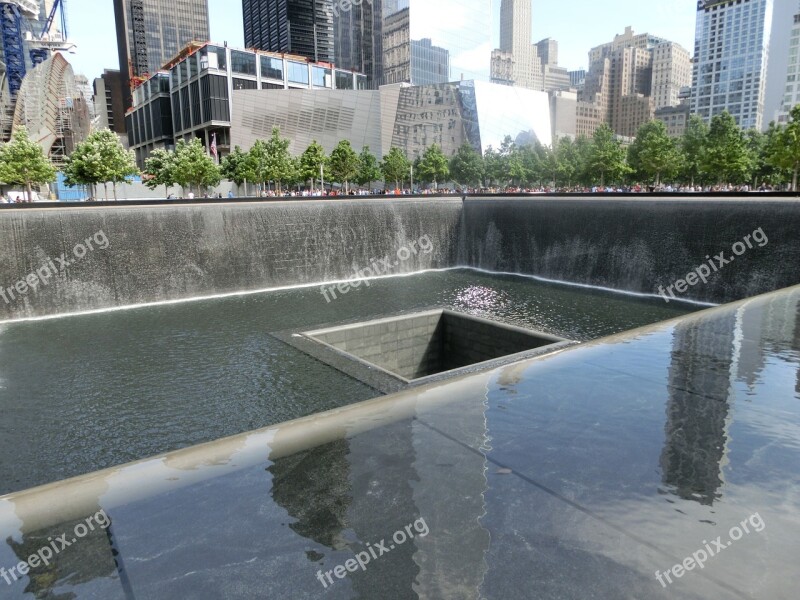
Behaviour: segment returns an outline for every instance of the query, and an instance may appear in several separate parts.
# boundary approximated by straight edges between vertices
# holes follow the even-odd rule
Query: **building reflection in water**
[[[478,587],[485,571],[485,556],[490,536],[478,523],[484,511],[483,494],[486,488],[485,459],[480,453],[468,451],[448,437],[452,435],[479,448],[487,436],[483,402],[478,401],[467,407],[461,404],[447,406],[411,420],[403,420],[276,461],[268,470],[273,476],[272,499],[297,520],[289,525],[293,531],[327,549],[307,550],[309,569],[327,571],[383,539],[389,548],[394,533],[423,518],[430,533],[396,545],[390,552],[369,563],[366,569],[348,573],[344,581],[333,578],[338,586],[350,585],[355,598],[374,598],[376,589],[382,589],[382,597],[400,599],[427,597],[478,598]],[[444,489],[450,501],[440,501]]]
[[[663,482],[682,498],[710,506],[720,496],[724,478],[735,385],[741,382],[751,393],[762,381],[764,370],[769,358],[781,359],[797,369],[796,391],[800,396],[800,322],[797,318],[799,293],[784,294],[768,301],[761,300],[745,303],[736,312],[709,319],[693,320],[675,325],[669,373],[669,400],[667,408],[666,440],[661,459]]]

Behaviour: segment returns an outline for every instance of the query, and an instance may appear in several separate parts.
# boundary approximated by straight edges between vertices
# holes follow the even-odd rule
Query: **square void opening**
[[[403,380],[410,381],[566,341],[566,339],[448,310],[437,310],[310,332],[304,334],[316,341],[334,348],[361,362],[378,367]]]

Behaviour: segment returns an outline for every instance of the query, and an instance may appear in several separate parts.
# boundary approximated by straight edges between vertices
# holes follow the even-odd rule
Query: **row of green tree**
[[[299,156],[292,156],[289,150],[290,141],[280,135],[280,131],[275,127],[269,139],[256,141],[247,152],[236,146],[231,153],[223,158],[218,170],[205,154],[199,139],[188,143],[178,142],[174,152],[155,150],[146,161],[144,171],[149,186],[187,185],[210,186],[216,185],[221,177],[233,182],[238,186],[254,184],[261,190],[272,189],[279,193],[286,187],[306,185],[313,190],[328,183],[339,183],[348,193],[352,184],[370,187],[377,181],[393,182],[397,187],[412,178],[415,168],[421,181],[435,183],[446,180],[449,175],[448,160],[439,146],[431,146],[415,164],[410,163],[404,152],[398,148],[393,148],[380,162],[367,146],[357,153],[348,140],[342,140],[328,156],[321,144],[315,141]]]
[[[697,116],[690,117],[684,136],[671,139],[663,123],[655,120],[642,126],[632,144],[626,148],[607,125],[600,126],[591,138],[559,139],[550,147],[539,145],[518,145],[508,136],[498,149],[488,148],[483,156],[465,143],[449,160],[437,145],[430,146],[412,163],[400,148],[392,148],[380,163],[367,146],[357,153],[345,139],[329,154],[315,141],[297,158],[289,152],[290,143],[275,127],[269,140],[259,140],[246,152],[237,147],[217,166],[199,139],[178,142],[174,151],[155,150],[145,162],[145,182],[153,189],[178,185],[191,191],[216,186],[224,177],[239,186],[253,184],[264,190],[273,185],[278,193],[288,186],[339,183],[348,191],[351,184],[370,186],[379,179],[399,187],[412,183],[438,184],[449,180],[468,187],[549,186],[565,188],[637,182],[659,185],[663,180],[690,185],[736,184],[788,184],[797,191],[800,168],[800,104],[792,109],[788,124],[780,126],[773,123],[765,133],[741,130],[727,111],[713,117],[709,126]],[[124,150],[117,136],[107,129],[94,132],[69,155],[63,169],[67,185],[89,185],[93,196],[96,185],[104,184],[107,198],[109,182],[116,198],[116,185],[139,173],[132,152]],[[0,182],[25,186],[30,196],[33,185],[53,182],[57,171],[23,128],[0,148]]]
[[[449,160],[437,145],[430,146],[412,163],[400,148],[393,148],[380,163],[366,147],[358,155],[347,141],[342,141],[328,157],[322,147],[314,141],[299,158],[289,154],[289,142],[275,129],[270,140],[258,141],[247,153],[237,148],[221,162],[221,175],[241,186],[247,182],[264,186],[273,181],[279,191],[283,185],[307,184],[313,187],[323,181],[340,183],[347,189],[352,182],[365,187],[381,179],[398,187],[410,183],[437,184],[452,181],[464,186],[515,187],[551,186],[558,188],[633,183],[658,186],[665,181],[694,186],[724,184],[779,185],[788,184],[796,191],[800,166],[800,105],[791,112],[789,123],[782,126],[771,124],[767,132],[743,131],[727,111],[714,116],[709,125],[697,116],[690,117],[684,136],[677,138],[670,137],[663,122],[654,120],[641,127],[633,143],[625,146],[607,125],[600,126],[592,137],[562,138],[549,147],[540,144],[518,145],[508,136],[498,149],[490,148],[482,155],[465,143]],[[164,171],[157,166],[168,162],[165,153],[155,157],[147,172],[158,177]],[[168,177],[161,183],[170,184],[174,178]]]
[[[579,137],[574,141],[568,138],[557,140],[551,148],[540,145],[518,146],[508,137],[498,149],[489,148],[482,158],[468,147],[462,147],[450,162],[450,172],[453,179],[462,183],[474,185],[480,183],[491,186],[549,186],[565,188],[638,182],[657,186],[666,181],[687,185],[748,184],[755,186],[766,184],[779,186],[790,182],[792,190],[797,190],[800,167],[800,104],[791,113],[788,124],[781,126],[771,124],[767,132],[740,129],[731,115],[726,112],[714,116],[709,125],[696,115],[690,116],[684,136],[677,138],[670,137],[663,122],[651,121],[640,128],[634,141],[627,148],[607,125],[600,126],[591,138]]]
[[[97,185],[104,184],[108,198],[108,183],[112,184],[116,198],[116,185],[139,173],[135,161],[133,153],[124,149],[118,137],[109,130],[100,130],[93,133],[85,140],[77,145],[73,152],[66,159],[63,169],[66,184],[71,186],[82,185],[90,186],[92,196]],[[53,182],[56,178],[57,170],[50,160],[46,157],[40,145],[31,139],[26,129],[22,128],[15,132],[10,141],[0,146],[0,181],[8,185],[19,185],[25,188],[28,201],[32,200],[32,189],[34,185],[43,185]]]
[[[153,151],[145,163],[146,183],[152,187],[163,186],[167,191],[171,185],[194,187],[215,186],[223,177],[239,186],[254,184],[261,190],[273,189],[280,194],[287,187],[306,185],[313,190],[327,182],[339,184],[348,192],[352,184],[371,187],[374,182],[381,180],[394,183],[397,188],[417,174],[420,181],[436,185],[449,177],[448,159],[437,145],[429,147],[413,165],[402,150],[393,147],[381,162],[366,146],[358,154],[347,139],[340,142],[328,156],[323,146],[315,141],[299,156],[292,156],[289,149],[291,141],[282,137],[278,128],[274,128],[269,139],[256,141],[248,151],[244,151],[238,146],[228,155],[223,158],[218,169],[206,154],[199,139],[188,143],[179,141],[174,152],[161,149]]]

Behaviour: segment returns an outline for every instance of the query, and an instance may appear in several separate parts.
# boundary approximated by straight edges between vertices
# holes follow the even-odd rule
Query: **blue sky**
[[[561,3],[550,0],[533,0],[533,41],[548,37],[556,39],[559,43],[560,64],[571,69],[586,67],[588,50],[592,47],[609,41],[630,24],[636,32],[648,32],[680,43],[691,51],[693,47],[696,1],[692,0],[565,0]],[[68,24],[70,36],[78,46],[77,53],[68,57],[77,71],[93,78],[99,75],[104,68],[118,68],[112,0],[68,0]],[[240,0],[209,0],[212,40],[219,42],[228,41],[231,46],[243,46],[241,6]],[[499,12],[500,0],[493,0],[495,13]],[[499,32],[495,30],[494,35],[496,45]],[[438,0],[424,0],[434,3]]]

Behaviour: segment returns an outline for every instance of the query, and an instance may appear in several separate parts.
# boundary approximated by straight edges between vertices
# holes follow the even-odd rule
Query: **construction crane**
[[[30,49],[31,63],[35,66],[47,59],[53,51],[74,51],[75,45],[66,42],[66,27],[65,0],[56,0],[41,31],[32,31],[31,21],[38,21],[42,0],[1,0],[0,5],[0,33],[5,60],[6,77],[11,98],[16,98],[27,71],[25,51],[26,44]],[[59,11],[61,15],[61,35],[55,40],[51,39],[50,31]]]
[[[55,51],[66,51],[73,52],[76,46],[68,42],[66,15],[66,0],[55,0],[49,14],[41,31],[38,36],[34,36],[32,32],[25,38],[31,47],[30,54],[32,64],[35,66],[42,63]],[[60,23],[61,27],[60,34],[57,39],[53,39],[50,32],[56,16],[60,12]]]
[[[24,23],[23,18],[37,18],[39,13],[39,3],[34,0],[14,0],[0,3],[0,32],[2,39],[8,85],[11,96],[15,98],[21,86],[26,70],[24,44]]]

